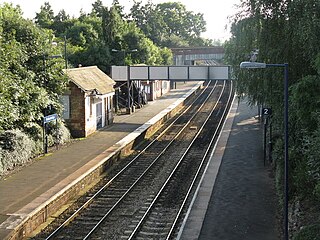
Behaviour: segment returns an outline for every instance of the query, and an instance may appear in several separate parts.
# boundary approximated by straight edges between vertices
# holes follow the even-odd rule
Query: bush
[[[70,141],[71,135],[69,130],[61,120],[59,120],[58,123],[58,144],[63,144],[69,141]]]
[[[315,225],[310,225],[306,227],[305,227],[292,239],[297,240],[320,240],[320,224],[313,224]]]
[[[43,132],[42,128],[39,124],[32,122],[28,123],[24,126],[24,132],[28,134],[32,139],[36,141],[41,140],[42,142],[42,138]]]
[[[27,123],[24,128],[24,132],[29,136],[31,137],[34,142],[34,147],[32,151],[33,157],[38,155],[42,153],[43,151],[43,131],[41,126],[35,123]]]
[[[308,160],[309,173],[312,178],[317,181],[320,182],[320,155],[319,157],[320,151],[320,127],[318,127],[311,138],[310,139],[309,147],[306,155]]]
[[[319,157],[320,151],[320,124],[318,124],[318,126],[315,130],[311,135],[307,136],[305,141],[306,149],[304,153],[305,159],[305,178],[308,179],[309,183],[308,185],[304,183],[305,184],[301,183],[301,187],[305,189],[308,189],[311,194],[319,200],[320,200],[320,155]],[[320,119],[318,119],[318,122],[320,122]]]
[[[16,166],[20,166],[26,163],[33,155],[33,150],[35,146],[34,142],[24,133],[20,130],[16,129],[17,130],[10,130],[0,133],[0,163],[1,161],[0,170],[0,174],[2,175],[8,171],[13,170]]]
[[[0,133],[0,175],[3,175],[12,170],[18,166],[24,165],[32,158],[42,153],[43,151],[43,132],[42,127],[35,123],[28,123],[24,128],[25,133],[17,129],[4,131]],[[48,133],[48,145],[53,146],[57,140],[57,144],[63,144],[70,141],[70,133],[61,120],[58,120],[58,130],[54,129],[55,125],[52,123],[51,129]],[[57,139],[55,138],[57,133]]]
[[[283,188],[284,168],[283,149],[283,143],[282,139],[274,139],[274,145],[272,155],[272,159],[274,159],[274,162],[273,162],[275,170],[275,183],[277,194],[279,197],[280,205],[282,205],[283,193]]]
[[[314,193],[313,191],[315,198],[316,196],[316,200],[317,198],[319,202],[320,198],[320,182],[318,182],[314,188]]]

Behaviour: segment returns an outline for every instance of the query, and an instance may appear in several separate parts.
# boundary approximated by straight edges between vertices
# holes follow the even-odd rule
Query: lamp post
[[[48,153],[48,143],[47,128],[47,124],[49,121],[45,122],[47,121],[43,120],[43,144],[44,154]],[[46,61],[47,59],[51,59],[62,58],[62,56],[60,55],[49,55],[43,54],[43,67],[44,73],[46,76]],[[51,116],[52,115],[48,116],[47,117],[48,113],[48,108],[46,108],[44,114],[44,119]],[[47,82],[46,77],[45,75],[44,78],[44,84],[47,89]],[[49,110],[51,110],[52,106],[51,104]],[[57,120],[56,122],[56,130],[57,128]],[[55,117],[57,117],[56,113],[55,116]],[[55,119],[56,120],[57,118],[55,118]]]
[[[65,35],[64,38],[64,55],[65,65],[65,69],[69,68],[68,67],[67,56],[67,39]],[[53,47],[54,46],[56,46],[59,44],[56,42],[52,42]]]
[[[125,65],[125,59],[126,53],[131,52],[137,52],[138,50],[137,49],[127,50],[122,49],[122,50],[113,49],[110,51],[115,52],[122,52],[123,54],[123,65]]]
[[[262,68],[279,67],[283,67],[284,69],[284,132],[285,136],[284,137],[284,230],[285,240],[288,240],[289,236],[288,212],[288,165],[289,163],[288,148],[288,97],[289,99],[288,92],[288,81],[289,83],[288,74],[288,63],[280,64],[270,64],[255,62],[243,62],[240,64],[240,68],[245,68],[249,69],[254,68]]]
[[[47,110],[45,110],[43,121],[43,142],[44,154],[48,153],[48,144],[47,127],[47,123],[51,121],[50,118],[53,117],[56,122],[56,129],[58,129],[57,126],[57,114],[55,114],[47,116],[48,114]],[[45,53],[43,53],[43,66],[44,74],[46,75],[46,60],[51,59],[63,58],[63,56],[61,55],[49,55]],[[64,37],[64,52],[65,66],[66,70],[68,68],[67,61],[66,41],[66,37]],[[52,46],[56,46],[59,44],[56,42],[52,42],[51,44]],[[44,82],[46,88],[47,87],[47,83],[46,76],[44,78]]]

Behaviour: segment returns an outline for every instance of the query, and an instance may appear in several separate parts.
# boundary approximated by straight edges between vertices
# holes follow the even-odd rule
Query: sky
[[[195,13],[202,13],[206,22],[207,31],[201,35],[203,37],[215,40],[219,39],[223,41],[230,37],[229,29],[230,23],[228,17],[232,16],[236,11],[235,4],[239,4],[240,0],[165,0],[152,0],[152,3],[156,4],[166,2],[180,2],[186,6],[187,11],[192,11]],[[44,2],[49,2],[56,15],[62,8],[71,16],[78,17],[81,9],[85,12],[89,13],[95,0],[0,0],[0,4],[6,2],[10,2],[14,5],[20,5],[25,18],[33,19],[40,10],[40,6],[44,5]],[[128,11],[134,2],[131,0],[119,0],[120,4],[125,7],[125,11]],[[105,6],[110,6],[113,0],[101,0]],[[145,4],[147,0],[142,0]]]

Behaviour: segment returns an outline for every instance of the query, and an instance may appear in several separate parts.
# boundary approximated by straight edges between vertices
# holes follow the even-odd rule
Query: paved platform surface
[[[75,172],[107,149],[126,137],[130,133],[157,115],[163,110],[173,105],[194,87],[199,85],[199,82],[192,82],[182,83],[177,83],[177,87],[164,96],[154,101],[150,102],[142,108],[137,110],[130,115],[123,115],[115,116],[114,124],[108,127],[98,131],[85,139],[74,143],[51,154],[40,158],[30,165],[24,168],[20,171],[0,181],[0,225],[10,216],[59,183],[64,180],[67,184],[69,175]]]
[[[276,216],[276,207],[277,205],[274,186],[273,179],[270,175],[270,167],[264,166],[263,161],[262,139],[263,133],[261,129],[260,124],[255,117],[257,113],[257,108],[250,108],[244,100],[239,103],[235,101],[231,110],[223,132],[218,143],[198,192],[188,218],[184,223],[184,229],[180,233],[180,239],[187,240],[273,240],[280,239],[278,232],[278,224]]]

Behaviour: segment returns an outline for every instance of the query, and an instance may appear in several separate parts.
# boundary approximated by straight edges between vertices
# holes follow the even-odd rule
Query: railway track
[[[228,81],[219,81],[209,83],[193,104],[188,107],[182,114],[165,129],[123,168],[113,177],[107,180],[99,190],[87,197],[87,201],[52,232],[47,235],[48,229],[35,239],[151,239],[169,239],[177,235],[177,231],[195,184],[198,180],[221,125],[223,117],[226,113],[232,94],[232,83]]]
[[[181,222],[184,210],[192,194],[203,169],[208,160],[208,155],[217,136],[218,131],[227,109],[222,106],[222,102],[225,100],[229,101],[231,97],[229,93],[229,86],[225,86],[224,92],[222,93],[216,106],[212,111],[194,138],[188,149],[178,163],[168,179],[149,208],[134,229],[128,239],[171,239],[177,235],[178,225]],[[215,118],[211,115],[215,113]]]

